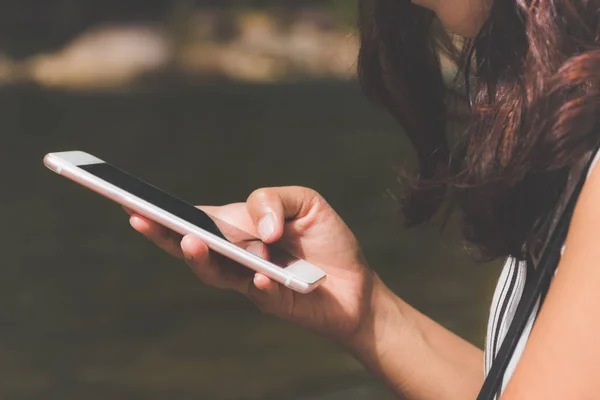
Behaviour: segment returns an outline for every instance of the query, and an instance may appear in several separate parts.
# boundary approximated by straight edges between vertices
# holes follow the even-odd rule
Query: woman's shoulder
[[[521,398],[592,398],[596,394],[600,371],[597,361],[600,357],[600,343],[597,339],[597,334],[600,330],[600,312],[598,306],[600,302],[600,260],[600,206],[600,168],[596,168],[600,156],[595,154],[584,184],[576,204],[566,240],[566,249],[560,261],[558,270],[534,326],[523,354],[505,393],[506,399]],[[548,382],[564,382],[560,386],[548,385]]]

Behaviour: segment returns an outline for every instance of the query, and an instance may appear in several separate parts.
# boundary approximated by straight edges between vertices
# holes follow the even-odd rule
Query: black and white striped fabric
[[[512,322],[521,299],[523,295],[528,276],[533,276],[534,272],[531,265],[524,261],[518,261],[510,256],[506,261],[494,293],[488,323],[484,354],[485,370],[486,376],[490,370],[493,360],[496,356]],[[505,372],[500,393],[504,391],[519,361],[524,350],[539,310],[540,302],[539,298],[528,318],[527,324],[519,340]],[[600,150],[595,155],[587,173],[588,177],[600,158]],[[565,249],[563,245],[562,252]]]

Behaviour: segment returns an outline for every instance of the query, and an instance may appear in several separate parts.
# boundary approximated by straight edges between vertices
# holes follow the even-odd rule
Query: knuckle
[[[302,186],[292,186],[291,189],[305,192],[309,197],[312,196],[320,196],[320,194],[314,189],[308,187]]]
[[[250,202],[255,201],[260,203],[269,201],[273,196],[272,189],[270,188],[260,188],[253,191],[248,198],[249,203]]]
[[[320,193],[313,189],[308,187],[296,186],[295,189],[299,191],[303,192],[303,196],[306,200],[306,204],[311,208],[322,208],[327,206],[328,204],[324,198]]]
[[[302,230],[309,230],[313,225],[328,224],[330,223],[335,219],[337,215],[331,208],[328,202],[319,194],[314,190],[306,200],[302,209],[299,214],[303,218],[298,218],[296,221],[296,227]]]
[[[328,204],[324,198],[317,192],[313,190],[311,190],[309,197],[309,201],[308,201],[310,209],[316,209],[320,210],[323,209],[328,208]]]

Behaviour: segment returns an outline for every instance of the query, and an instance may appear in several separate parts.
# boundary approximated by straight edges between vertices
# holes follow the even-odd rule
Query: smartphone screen
[[[96,164],[78,165],[81,169],[148,202],[186,221],[266,260],[282,268],[286,267],[298,259],[283,250],[275,245],[267,245],[254,236],[224,221],[206,213],[198,208],[147,183],[107,163],[94,163]]]

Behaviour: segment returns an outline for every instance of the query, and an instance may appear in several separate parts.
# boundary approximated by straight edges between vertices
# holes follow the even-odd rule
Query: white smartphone
[[[117,168],[90,154],[80,151],[48,153],[44,158],[44,164],[51,170],[96,192],[182,235],[193,234],[203,240],[209,248],[300,293],[309,293],[325,281],[326,275],[322,270],[304,260],[294,257],[275,245],[266,245],[256,237],[233,226]]]

